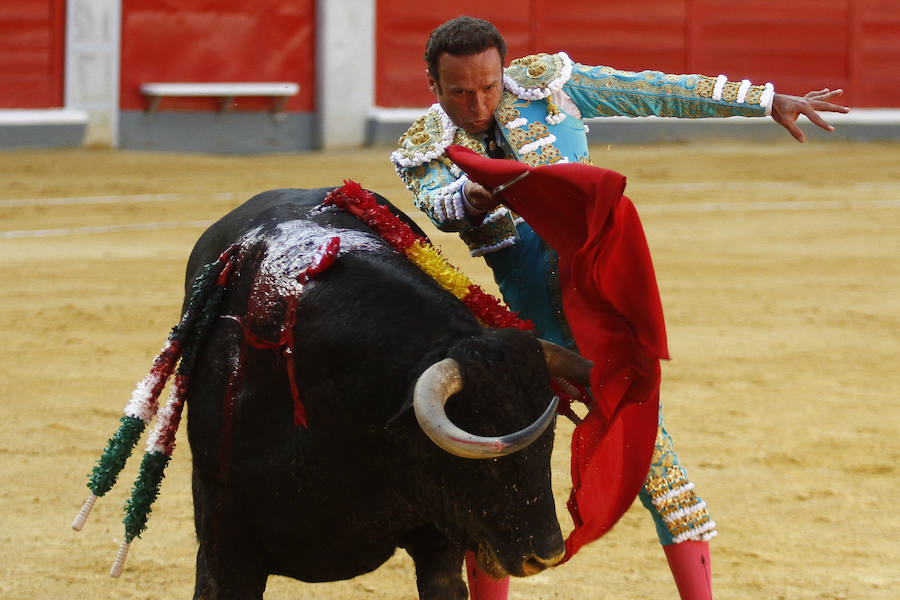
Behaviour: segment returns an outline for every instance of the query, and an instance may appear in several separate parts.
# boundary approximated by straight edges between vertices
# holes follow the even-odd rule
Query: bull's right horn
[[[590,385],[590,372],[593,366],[593,362],[577,353],[556,344],[543,339],[539,339],[544,353],[549,372],[554,376],[563,378],[575,383],[586,386]]]
[[[429,438],[446,451],[454,455],[465,458],[482,459],[495,458],[514,453],[526,447],[535,441],[553,421],[558,401],[557,396],[553,398],[544,413],[533,423],[521,431],[498,437],[479,436],[462,430],[450,421],[446,414],[444,406],[449,397],[463,389],[463,383],[459,365],[453,358],[445,358],[426,369],[419,378],[415,386],[413,403],[415,415],[420,426]]]

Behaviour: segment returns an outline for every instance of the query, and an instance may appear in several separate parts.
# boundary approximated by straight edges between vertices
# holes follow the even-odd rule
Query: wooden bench
[[[229,111],[235,97],[270,97],[272,101],[271,113],[278,113],[282,111],[289,97],[296,95],[299,90],[299,84],[292,82],[235,82],[233,83],[145,83],[140,86],[141,93],[150,99],[148,112],[152,113],[156,111],[162,98],[167,97],[215,97],[219,99],[221,112]]]

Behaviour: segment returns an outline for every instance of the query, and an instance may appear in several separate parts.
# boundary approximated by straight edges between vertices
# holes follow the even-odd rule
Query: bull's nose
[[[536,574],[547,568],[557,565],[561,562],[565,555],[565,550],[563,550],[550,558],[533,555],[527,558],[523,564],[523,575],[528,576]]]

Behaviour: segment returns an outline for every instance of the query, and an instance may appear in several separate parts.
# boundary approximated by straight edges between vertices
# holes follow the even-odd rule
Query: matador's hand
[[[481,216],[497,207],[500,203],[499,199],[494,196],[490,190],[475,182],[471,181],[467,181],[464,185],[463,193],[464,205],[467,213],[470,217],[476,217]]]
[[[842,89],[831,90],[827,88],[822,90],[810,92],[801,97],[782,94],[776,94],[773,100],[772,111],[772,118],[790,132],[792,136],[800,142],[805,142],[805,136],[800,128],[796,125],[796,121],[801,114],[806,116],[810,121],[826,131],[833,131],[833,127],[820,116],[817,111],[848,113],[850,108],[831,103],[830,100],[842,94]]]

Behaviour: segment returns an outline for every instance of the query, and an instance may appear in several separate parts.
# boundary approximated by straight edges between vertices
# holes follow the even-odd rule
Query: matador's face
[[[429,87],[436,96],[440,104],[455,125],[474,135],[486,133],[492,128],[494,120],[494,112],[499,104],[503,90],[502,75],[502,61],[498,50],[492,47],[480,53],[471,55],[455,55],[443,53],[437,58],[437,77],[426,69],[426,74]]]

